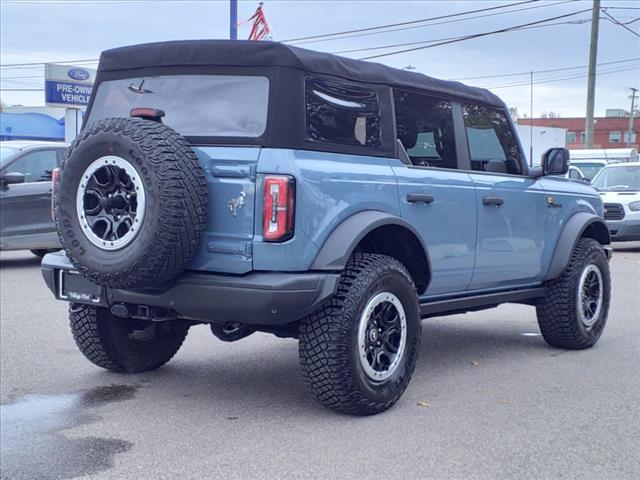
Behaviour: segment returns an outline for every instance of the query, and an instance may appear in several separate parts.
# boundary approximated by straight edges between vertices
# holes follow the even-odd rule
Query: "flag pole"
[[[237,40],[237,4],[237,0],[230,0],[230,26],[229,24],[230,32],[230,40]]]

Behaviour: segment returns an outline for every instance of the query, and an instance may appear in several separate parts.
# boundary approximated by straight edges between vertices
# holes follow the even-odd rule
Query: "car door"
[[[482,105],[469,103],[462,106],[462,111],[472,171],[471,176],[476,188],[476,206],[478,213],[478,224],[475,268],[470,286],[472,290],[523,285],[539,281],[543,274],[543,256],[546,239],[547,202],[545,191],[537,180],[528,177],[523,154],[507,113],[503,110]]]
[[[51,173],[58,164],[59,153],[60,149],[47,148],[28,151],[15,159],[3,168],[2,173],[11,173],[15,172],[23,174],[25,178],[24,183],[4,185],[0,189],[0,208],[3,212],[0,216],[0,232],[3,237],[28,235],[51,232],[56,229],[51,216]]]
[[[431,266],[431,279],[425,297],[465,291],[472,277],[475,253],[476,219],[475,188],[469,173],[458,170],[459,147],[456,143],[453,111],[458,105],[445,98],[439,98],[419,93],[396,90],[394,96],[397,136],[408,156],[409,163],[394,162],[393,169],[397,179],[400,198],[401,213],[419,232],[427,247]]]

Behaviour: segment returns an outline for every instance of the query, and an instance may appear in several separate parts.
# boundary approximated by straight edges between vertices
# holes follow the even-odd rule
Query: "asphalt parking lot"
[[[392,410],[376,417],[356,418],[335,414],[319,406],[301,380],[296,343],[259,333],[237,343],[224,344],[213,337],[206,326],[194,327],[177,357],[157,372],[129,376],[102,371],[85,360],[76,348],[67,326],[66,304],[54,300],[40,277],[39,260],[26,251],[0,254],[0,292],[1,478],[9,479],[88,478],[94,479],[401,478],[473,479],[640,478],[640,243],[616,245],[612,265],[614,288],[609,323],[599,343],[591,350],[574,352],[551,349],[541,339],[532,307],[509,305],[484,312],[425,320],[420,360],[408,390]]]

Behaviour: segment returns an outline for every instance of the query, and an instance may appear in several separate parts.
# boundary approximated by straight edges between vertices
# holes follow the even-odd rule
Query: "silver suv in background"
[[[47,253],[61,248],[55,225],[51,216],[51,182],[53,170],[59,166],[68,145],[62,142],[20,141],[0,141],[0,250],[29,250],[37,256],[43,256]]]
[[[599,192],[604,203],[604,218],[611,232],[611,240],[619,242],[626,241],[640,241],[640,162],[610,164],[600,170],[593,181],[593,185]]]

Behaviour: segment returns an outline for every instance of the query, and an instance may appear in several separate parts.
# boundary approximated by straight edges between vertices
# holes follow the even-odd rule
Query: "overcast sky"
[[[102,50],[130,44],[179,39],[228,38],[229,1],[161,1],[117,0],[67,1],[0,0],[0,64],[96,59]],[[504,33],[447,45],[389,56],[374,60],[396,67],[414,66],[416,71],[440,78],[451,79],[587,66],[591,15],[589,11],[549,22],[580,22]],[[295,38],[439,16],[511,3],[519,1],[322,1],[266,0],[265,6],[276,40],[284,41]],[[438,25],[425,24],[394,32],[309,43],[299,46],[331,52],[461,36],[505,28],[590,9],[592,0],[576,1],[548,0],[483,13],[493,15]],[[571,70],[534,74],[534,81],[571,77],[580,77],[534,85],[534,117],[547,110],[559,113],[564,117],[585,115],[586,89],[586,67]],[[640,87],[640,60],[599,66],[596,96],[596,115],[604,115],[605,108],[629,108],[628,87]],[[6,104],[43,105],[43,92],[14,92],[5,89],[43,88],[43,68],[1,68],[1,100]],[[640,37],[607,20],[600,20],[598,64],[640,58]],[[467,79],[465,83],[490,88],[521,113],[529,113],[530,85],[504,86],[529,82],[529,73],[518,76]],[[615,7],[607,11],[622,23],[640,18],[640,2],[631,0],[602,0],[602,7]],[[240,1],[238,20],[248,18],[257,7],[257,1]],[[345,54],[356,58],[393,51],[399,47]],[[239,38],[247,38],[250,29],[246,26],[239,29]],[[640,20],[627,26],[640,33]]]

